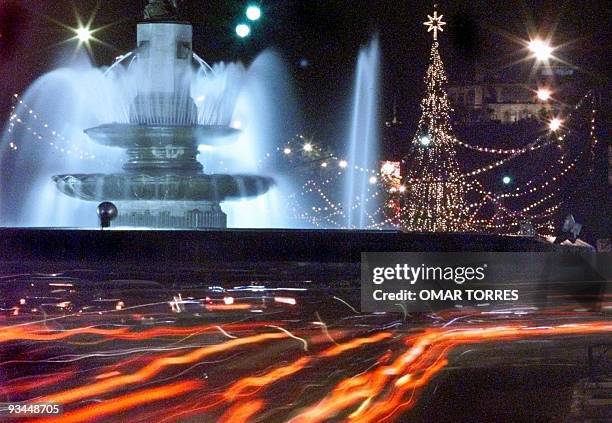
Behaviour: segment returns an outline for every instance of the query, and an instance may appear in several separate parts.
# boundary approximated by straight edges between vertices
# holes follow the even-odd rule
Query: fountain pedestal
[[[225,228],[227,223],[227,217],[219,205],[223,201],[265,194],[274,182],[271,178],[255,175],[211,175],[203,173],[203,168],[197,159],[199,145],[223,145],[235,139],[239,131],[228,126],[206,125],[198,123],[198,110],[190,94],[190,84],[192,60],[192,26],[178,22],[151,22],[138,24],[138,48],[136,54],[136,69],[139,73],[137,93],[130,108],[129,122],[107,124],[85,130],[86,134],[96,143],[126,149],[127,161],[122,165],[125,173],[109,174],[69,174],[52,176],[57,188],[66,195],[88,201],[111,201],[118,205],[119,214],[114,222],[119,226],[159,228]]]
[[[116,226],[161,228],[225,228],[227,225],[227,216],[220,207],[219,203],[211,202],[196,202],[192,201],[178,202],[170,202],[156,201],[154,202],[118,202],[117,206],[121,211],[115,222]]]

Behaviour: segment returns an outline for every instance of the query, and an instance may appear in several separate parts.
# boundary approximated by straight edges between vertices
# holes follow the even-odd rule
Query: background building
[[[529,85],[514,83],[483,83],[479,84],[455,86],[448,89],[452,103],[458,114],[459,120],[463,123],[471,123],[475,121],[490,120],[498,121],[502,123],[513,123],[525,119],[537,118],[553,111],[553,106],[546,101],[539,100],[536,94],[537,88],[536,84]]]
[[[523,78],[520,73],[482,71],[477,71],[474,80],[450,86],[448,90],[458,123],[469,124],[486,121],[497,121],[505,124],[527,119],[544,119],[549,116],[558,114],[575,101],[580,91],[574,79],[574,70],[567,67],[555,66],[542,67],[536,76]]]

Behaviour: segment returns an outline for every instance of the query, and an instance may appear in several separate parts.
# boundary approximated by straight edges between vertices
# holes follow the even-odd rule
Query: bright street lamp
[[[254,21],[260,19],[262,12],[261,14],[261,10],[260,6],[252,5],[247,7],[246,11],[246,15],[249,20]]]
[[[537,95],[538,99],[542,101],[546,101],[550,99],[551,95],[551,91],[549,89],[545,88],[540,88],[539,90],[538,88]]]
[[[553,118],[549,123],[549,129],[552,131],[556,131],[560,128],[562,124],[562,120],[558,118]]]
[[[236,33],[240,38],[244,38],[250,35],[251,30],[249,26],[250,25],[242,24],[238,24],[235,29]]]
[[[92,32],[89,28],[83,27],[79,27],[79,28],[75,30],[76,36],[80,43],[87,43],[91,40],[92,36]]]
[[[528,45],[529,50],[533,53],[536,59],[540,61],[545,61],[551,58],[553,49],[548,43],[540,39],[535,39],[530,41]]]

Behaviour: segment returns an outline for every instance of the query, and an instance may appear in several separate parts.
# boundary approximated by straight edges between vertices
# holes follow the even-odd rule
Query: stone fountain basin
[[[170,145],[177,145],[192,146],[203,145],[220,146],[229,144],[237,140],[240,130],[226,126],[217,125],[173,126],[155,126],[132,124],[112,123],[90,128],[84,131],[92,140],[99,144],[109,146],[126,148],[141,147],[154,147]]]
[[[202,174],[189,176],[175,175],[160,175],[102,174],[74,174],[70,175],[56,175],[52,177],[59,190],[66,195],[88,201],[206,201],[219,202],[227,200],[258,196],[267,192],[275,184],[272,178],[254,175],[234,175]]]

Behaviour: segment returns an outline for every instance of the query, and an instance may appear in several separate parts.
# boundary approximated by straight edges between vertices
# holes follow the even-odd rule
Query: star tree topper
[[[434,8],[433,16],[428,15],[429,21],[424,22],[423,24],[428,27],[427,32],[433,31],[434,40],[437,40],[437,31],[443,32],[442,26],[447,24],[444,22],[442,20],[443,15],[437,15],[437,10]]]

